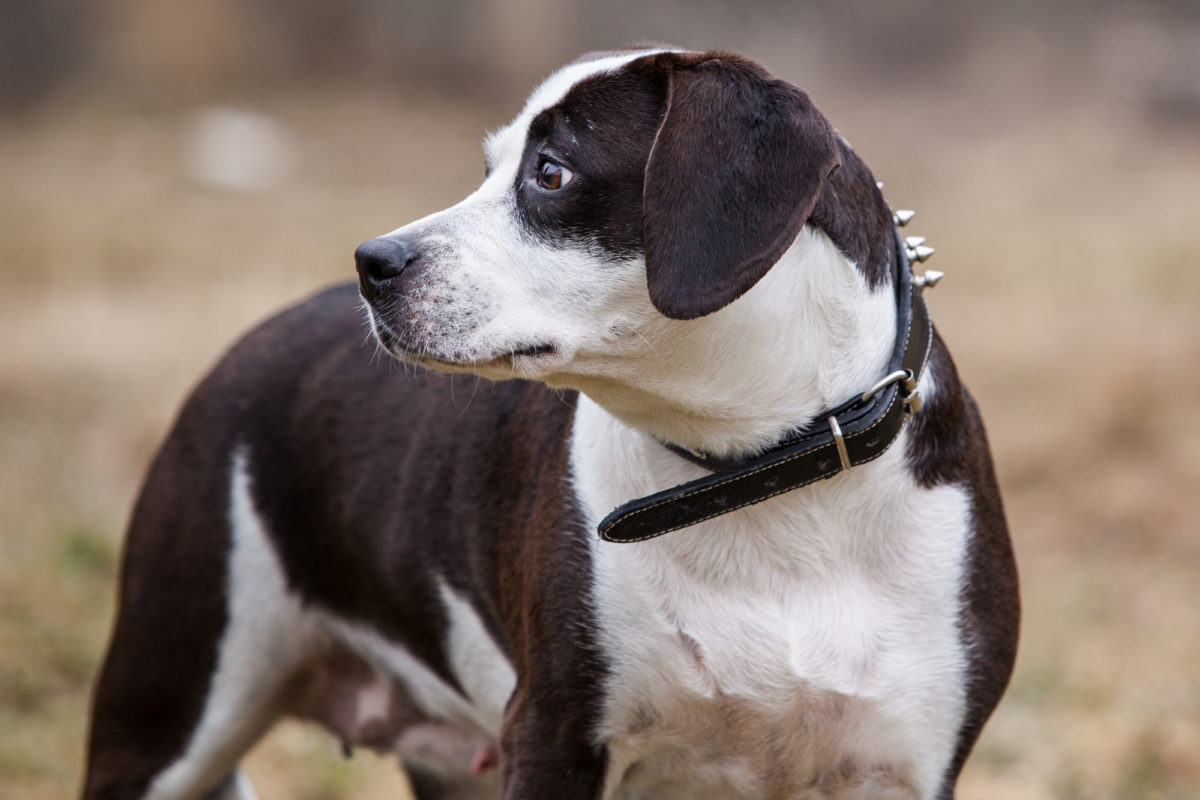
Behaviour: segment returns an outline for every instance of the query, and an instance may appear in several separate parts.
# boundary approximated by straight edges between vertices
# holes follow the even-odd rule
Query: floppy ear
[[[834,131],[803,91],[770,75],[761,67],[740,57],[717,54],[660,54],[655,66],[666,74],[667,86],[664,114],[646,166],[644,189],[644,244],[650,300],[661,313],[675,319],[692,319],[714,312],[746,293],[786,251],[812,212],[826,180],[840,164]]]

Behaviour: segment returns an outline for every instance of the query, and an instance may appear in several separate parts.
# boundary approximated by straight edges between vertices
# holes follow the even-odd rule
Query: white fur
[[[287,587],[286,578],[254,502],[246,454],[239,448],[233,458],[229,496],[230,543],[228,600],[229,623],[219,644],[218,661],[201,719],[181,757],[154,779],[144,800],[177,800],[191,797],[222,780],[235,766],[237,760],[276,719],[280,689],[294,668],[334,640],[354,651],[376,668],[377,679],[362,688],[356,699],[355,720],[358,724],[386,716],[391,698],[391,681],[399,681],[423,713],[489,741],[498,736],[503,705],[515,682],[511,669],[468,604],[443,585],[442,596],[448,613],[451,662],[474,702],[465,699],[404,647],[385,639],[370,626],[346,620],[318,608],[306,608]],[[429,738],[418,726],[393,744],[400,757],[415,749],[426,762],[430,756]],[[253,800],[253,790],[239,771],[231,790],[241,800]],[[465,771],[466,762],[450,766]]]
[[[861,277],[824,235],[806,226],[791,247],[756,286],[732,304],[701,319],[679,322],[655,313],[646,315],[624,347],[588,359],[568,380],[630,426],[684,446],[719,454],[750,451],[775,442],[781,434],[825,408],[842,402],[883,375],[895,330],[895,308],[890,290],[868,292]]]
[[[791,725],[809,709],[817,727],[809,735],[824,746],[779,754],[793,773],[819,775],[847,763],[891,769],[896,783],[847,781],[838,797],[931,797],[951,758],[963,709],[965,663],[956,623],[971,502],[957,487],[919,488],[904,463],[905,433],[882,458],[829,480],[655,540],[635,545],[593,543],[599,629],[612,665],[601,737],[610,750],[607,797],[761,796],[762,748],[740,731],[732,735],[723,759],[712,760],[713,732],[731,704],[766,727]],[[658,374],[664,396],[728,400],[743,418],[691,423],[691,440],[740,448],[848,398],[883,373],[894,332],[893,293],[887,285],[872,294],[861,277],[819,234],[809,232],[749,294],[697,325],[716,324],[696,337],[676,373]],[[579,498],[592,524],[618,504],[699,476],[704,470],[676,457],[644,432],[674,430],[673,410],[648,403],[643,408],[608,407],[601,396],[580,398],[572,444],[572,464]],[[719,369],[702,369],[740,323],[743,342]],[[830,720],[819,711],[835,697],[851,699],[855,714]],[[780,321],[789,312],[795,323],[780,328],[762,320]],[[928,397],[933,385],[927,374],[921,387]]]
[[[262,520],[254,506],[244,453],[239,450],[234,454],[229,499],[229,520],[232,540],[229,564],[228,607],[229,622],[219,646],[218,662],[201,720],[181,757],[153,781],[145,800],[173,800],[186,797],[223,779],[239,757],[263,732],[274,718],[273,701],[290,667],[298,662],[310,648],[314,632],[297,600],[286,591],[286,583],[274,551],[266,537]]]
[[[481,726],[493,739],[499,736],[504,707],[516,684],[516,676],[510,664],[502,654],[471,605],[444,582],[440,580],[439,589],[448,617],[447,639],[449,660],[455,676],[479,713]]]
[[[704,703],[718,695],[741,698],[769,716],[772,709],[788,720],[809,695],[816,707],[829,692],[865,700],[872,714],[853,730],[819,729],[812,736],[832,740],[847,736],[841,752],[818,751],[822,760],[806,765],[816,774],[849,757],[911,768],[914,797],[931,797],[952,755],[964,698],[964,658],[956,624],[970,506],[964,490],[955,487],[917,488],[903,465],[904,435],[883,458],[827,481],[658,539],[630,546],[596,541],[593,546],[597,606],[603,645],[613,663],[601,736],[610,749],[609,797],[617,796],[617,782],[635,762],[646,761],[640,779],[652,790],[656,779],[675,778],[680,796],[763,796],[753,780],[734,795],[722,775],[653,773],[666,752],[695,764],[712,742],[655,736],[653,728],[633,734],[639,714],[661,714],[657,727],[665,733],[689,725],[671,714],[705,715]],[[666,488],[672,481],[658,476],[695,477],[700,472],[583,398],[576,422],[572,461],[580,499],[592,523],[616,505],[645,491],[640,487]],[[860,738],[868,731],[890,731],[883,741]],[[744,767],[735,757],[726,764],[735,773]]]

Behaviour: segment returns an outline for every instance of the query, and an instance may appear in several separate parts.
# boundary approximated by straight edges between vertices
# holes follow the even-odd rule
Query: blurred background
[[[79,788],[89,691],[110,625],[122,527],[148,460],[186,390],[240,332],[273,310],[352,274],[357,243],[458,200],[482,179],[481,135],[511,118],[536,80],[584,50],[649,40],[745,52],[806,89],[872,167],[892,206],[919,211],[908,232],[927,236],[947,280],[929,297],[932,312],[986,415],[1019,559],[1025,607],[1022,649],[1013,684],[966,769],[959,796],[968,800],[1178,800],[1200,797],[1200,518],[1193,505],[1200,486],[1200,6],[1193,0],[1013,0],[910,0],[839,3],[600,0],[214,0],[168,3],[157,0],[0,0],[0,798],[66,798]],[[291,723],[278,728],[248,759],[248,772],[264,799],[404,798],[404,779],[391,763],[362,753],[347,763],[325,735]]]

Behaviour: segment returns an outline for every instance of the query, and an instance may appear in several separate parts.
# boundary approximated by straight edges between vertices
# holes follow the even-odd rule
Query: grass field
[[[821,96],[815,99],[873,167],[893,205],[919,210],[911,231],[928,236],[948,277],[930,298],[932,313],[986,415],[1018,554],[1026,610],[1015,681],[966,770],[959,795],[967,800],[1185,800],[1200,797],[1200,528],[1192,501],[1200,487],[1200,224],[1200,139],[1195,128],[1166,126],[1126,106],[1068,87],[1047,87],[1037,97],[943,91],[923,97]],[[72,797],[80,778],[89,689],[109,629],[122,526],[145,465],[185,391],[236,335],[268,312],[352,273],[351,253],[358,242],[457,200],[483,175],[477,140],[516,106],[516,96],[494,110],[351,96],[275,97],[267,110],[290,130],[296,154],[290,176],[272,192],[241,194],[207,189],[186,179],[179,154],[188,115],[66,102],[0,129],[0,494],[0,799]],[[403,779],[390,763],[364,755],[343,763],[330,739],[296,725],[284,725],[253,752],[247,769],[264,800],[404,797]]]

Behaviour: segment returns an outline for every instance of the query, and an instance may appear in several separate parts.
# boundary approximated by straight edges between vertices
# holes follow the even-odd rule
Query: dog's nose
[[[406,240],[387,237],[379,237],[364,242],[355,250],[355,262],[364,294],[376,294],[386,282],[399,276],[418,256],[414,247]]]

